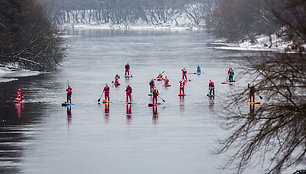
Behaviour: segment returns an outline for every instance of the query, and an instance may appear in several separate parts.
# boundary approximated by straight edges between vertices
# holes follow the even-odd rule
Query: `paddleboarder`
[[[182,72],[182,79],[187,81],[187,71],[185,67],[181,70]]]
[[[180,80],[179,82],[180,86],[180,90],[179,95],[184,95],[184,91],[185,81],[184,80]]]
[[[70,85],[69,84],[67,90],[66,88],[67,96],[67,102],[65,103],[68,103],[68,100],[71,104],[72,89]]]
[[[132,93],[132,89],[129,83],[128,86],[127,85],[125,92],[126,90],[126,101],[127,103],[129,98],[131,103],[132,102],[131,93]]]
[[[159,73],[159,76],[158,74],[157,79],[162,79],[163,77],[162,73]]]
[[[215,87],[214,82],[210,80],[209,83],[209,94],[210,96],[214,96],[215,94],[215,89],[214,91]],[[213,94],[212,95],[212,93],[213,93]]]
[[[150,87],[150,92],[151,94],[155,85],[153,77],[152,79],[149,83]]]
[[[229,82],[233,82],[234,81],[233,78],[234,74],[234,70],[230,67],[228,71],[229,81]]]
[[[252,102],[252,98],[254,103],[255,101],[255,87],[254,83],[251,87],[250,84],[248,84],[248,89],[250,89],[249,95],[250,99],[250,102]]]
[[[109,93],[110,89],[110,88],[106,82],[104,89],[103,90],[105,98],[105,100],[110,101]]]
[[[17,97],[15,98],[18,98],[21,102],[23,99],[23,93],[21,89],[19,87],[17,91],[16,94],[17,92]]]
[[[201,73],[201,69],[199,65],[197,67],[197,73]]]
[[[163,84],[166,86],[170,85],[169,84],[169,78],[168,80],[167,75],[164,80],[165,83]]]
[[[157,97],[159,94],[159,93],[156,87],[154,85],[153,94],[153,102],[151,103],[156,104],[157,104]]]
[[[116,73],[114,85],[118,85],[119,83],[120,76],[117,74]]]
[[[130,75],[130,71],[129,73],[130,67],[129,62],[127,62],[127,64],[125,66],[125,76]]]

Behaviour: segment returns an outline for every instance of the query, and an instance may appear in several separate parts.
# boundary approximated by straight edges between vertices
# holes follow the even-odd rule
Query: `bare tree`
[[[260,57],[247,57],[248,63],[244,66],[245,74],[251,74],[255,85],[256,92],[264,98],[261,105],[255,107],[253,104],[245,104],[249,99],[248,89],[243,90],[231,96],[228,103],[225,108],[226,112],[222,117],[225,121],[223,127],[233,132],[226,140],[220,141],[222,145],[218,152],[219,154],[234,150],[235,151],[228,161],[225,167],[233,166],[238,173],[243,173],[245,169],[254,161],[260,163],[264,166],[268,173],[282,173],[285,169],[301,164],[305,166],[306,140],[306,71],[306,59],[304,55],[292,54],[278,54],[274,55],[263,55]]]
[[[42,6],[33,0],[15,1],[3,0],[2,4],[2,9],[0,13],[0,23],[5,26],[0,31],[0,59],[2,63],[6,63],[15,62],[24,67],[30,69],[50,71],[56,69],[64,54],[65,47],[62,46],[63,41],[58,35],[56,26],[53,25],[48,18]]]

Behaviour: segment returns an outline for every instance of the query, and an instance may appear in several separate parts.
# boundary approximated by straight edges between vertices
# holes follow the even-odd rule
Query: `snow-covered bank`
[[[122,25],[104,24],[65,24],[60,27],[63,29],[81,29],[79,30],[86,29],[92,29],[111,30],[135,30],[139,31],[144,30],[155,30],[174,31],[189,31],[200,30],[204,30],[204,28],[201,28],[189,26],[185,26],[165,25],[134,25],[126,26]]]
[[[14,65],[1,65],[0,63],[0,83],[13,81],[18,80],[18,77],[22,77],[33,76],[41,74],[41,72],[35,71],[33,71],[22,69],[19,68]]]
[[[242,41],[235,43],[229,43],[224,40],[218,40],[211,44],[214,45],[214,49],[228,50],[243,51],[268,51],[284,53],[286,52],[289,53],[295,53],[300,51],[299,48],[296,50],[291,49],[292,43],[293,45],[292,41],[285,41],[281,38],[277,38],[276,35],[272,35],[272,45],[268,36],[262,35],[256,37],[256,43],[251,43],[251,41],[249,40]],[[305,53],[306,45],[306,44],[305,44],[301,46],[304,51],[303,53]]]

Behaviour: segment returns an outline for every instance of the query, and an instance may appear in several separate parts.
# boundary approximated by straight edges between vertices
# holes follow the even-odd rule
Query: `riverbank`
[[[305,54],[306,46],[306,44],[302,45],[299,47],[294,48],[294,43],[291,41],[285,41],[285,39],[276,37],[276,35],[272,35],[272,42],[270,42],[269,37],[265,35],[261,35],[256,37],[256,41],[257,42],[253,43],[249,40],[240,41],[235,43],[233,42],[227,42],[225,39],[217,40],[211,44],[214,45],[214,49],[224,50],[241,51],[258,51],[269,52],[288,53],[301,53]]]
[[[18,77],[22,77],[33,76],[41,74],[41,72],[36,71],[32,71],[24,69],[18,68],[18,66],[13,64],[9,65],[6,65],[0,64],[0,83],[3,83],[18,80]]]

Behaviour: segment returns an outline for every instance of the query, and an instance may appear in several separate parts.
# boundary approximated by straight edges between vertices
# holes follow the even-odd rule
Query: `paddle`
[[[164,98],[163,100],[158,94],[158,97],[164,102],[165,102]]]
[[[159,74],[162,74],[166,71],[163,71]],[[154,79],[152,80],[154,80],[158,79],[156,78]]]
[[[100,101],[104,93],[104,91],[103,91],[99,99],[98,98],[98,103],[100,103]]]

